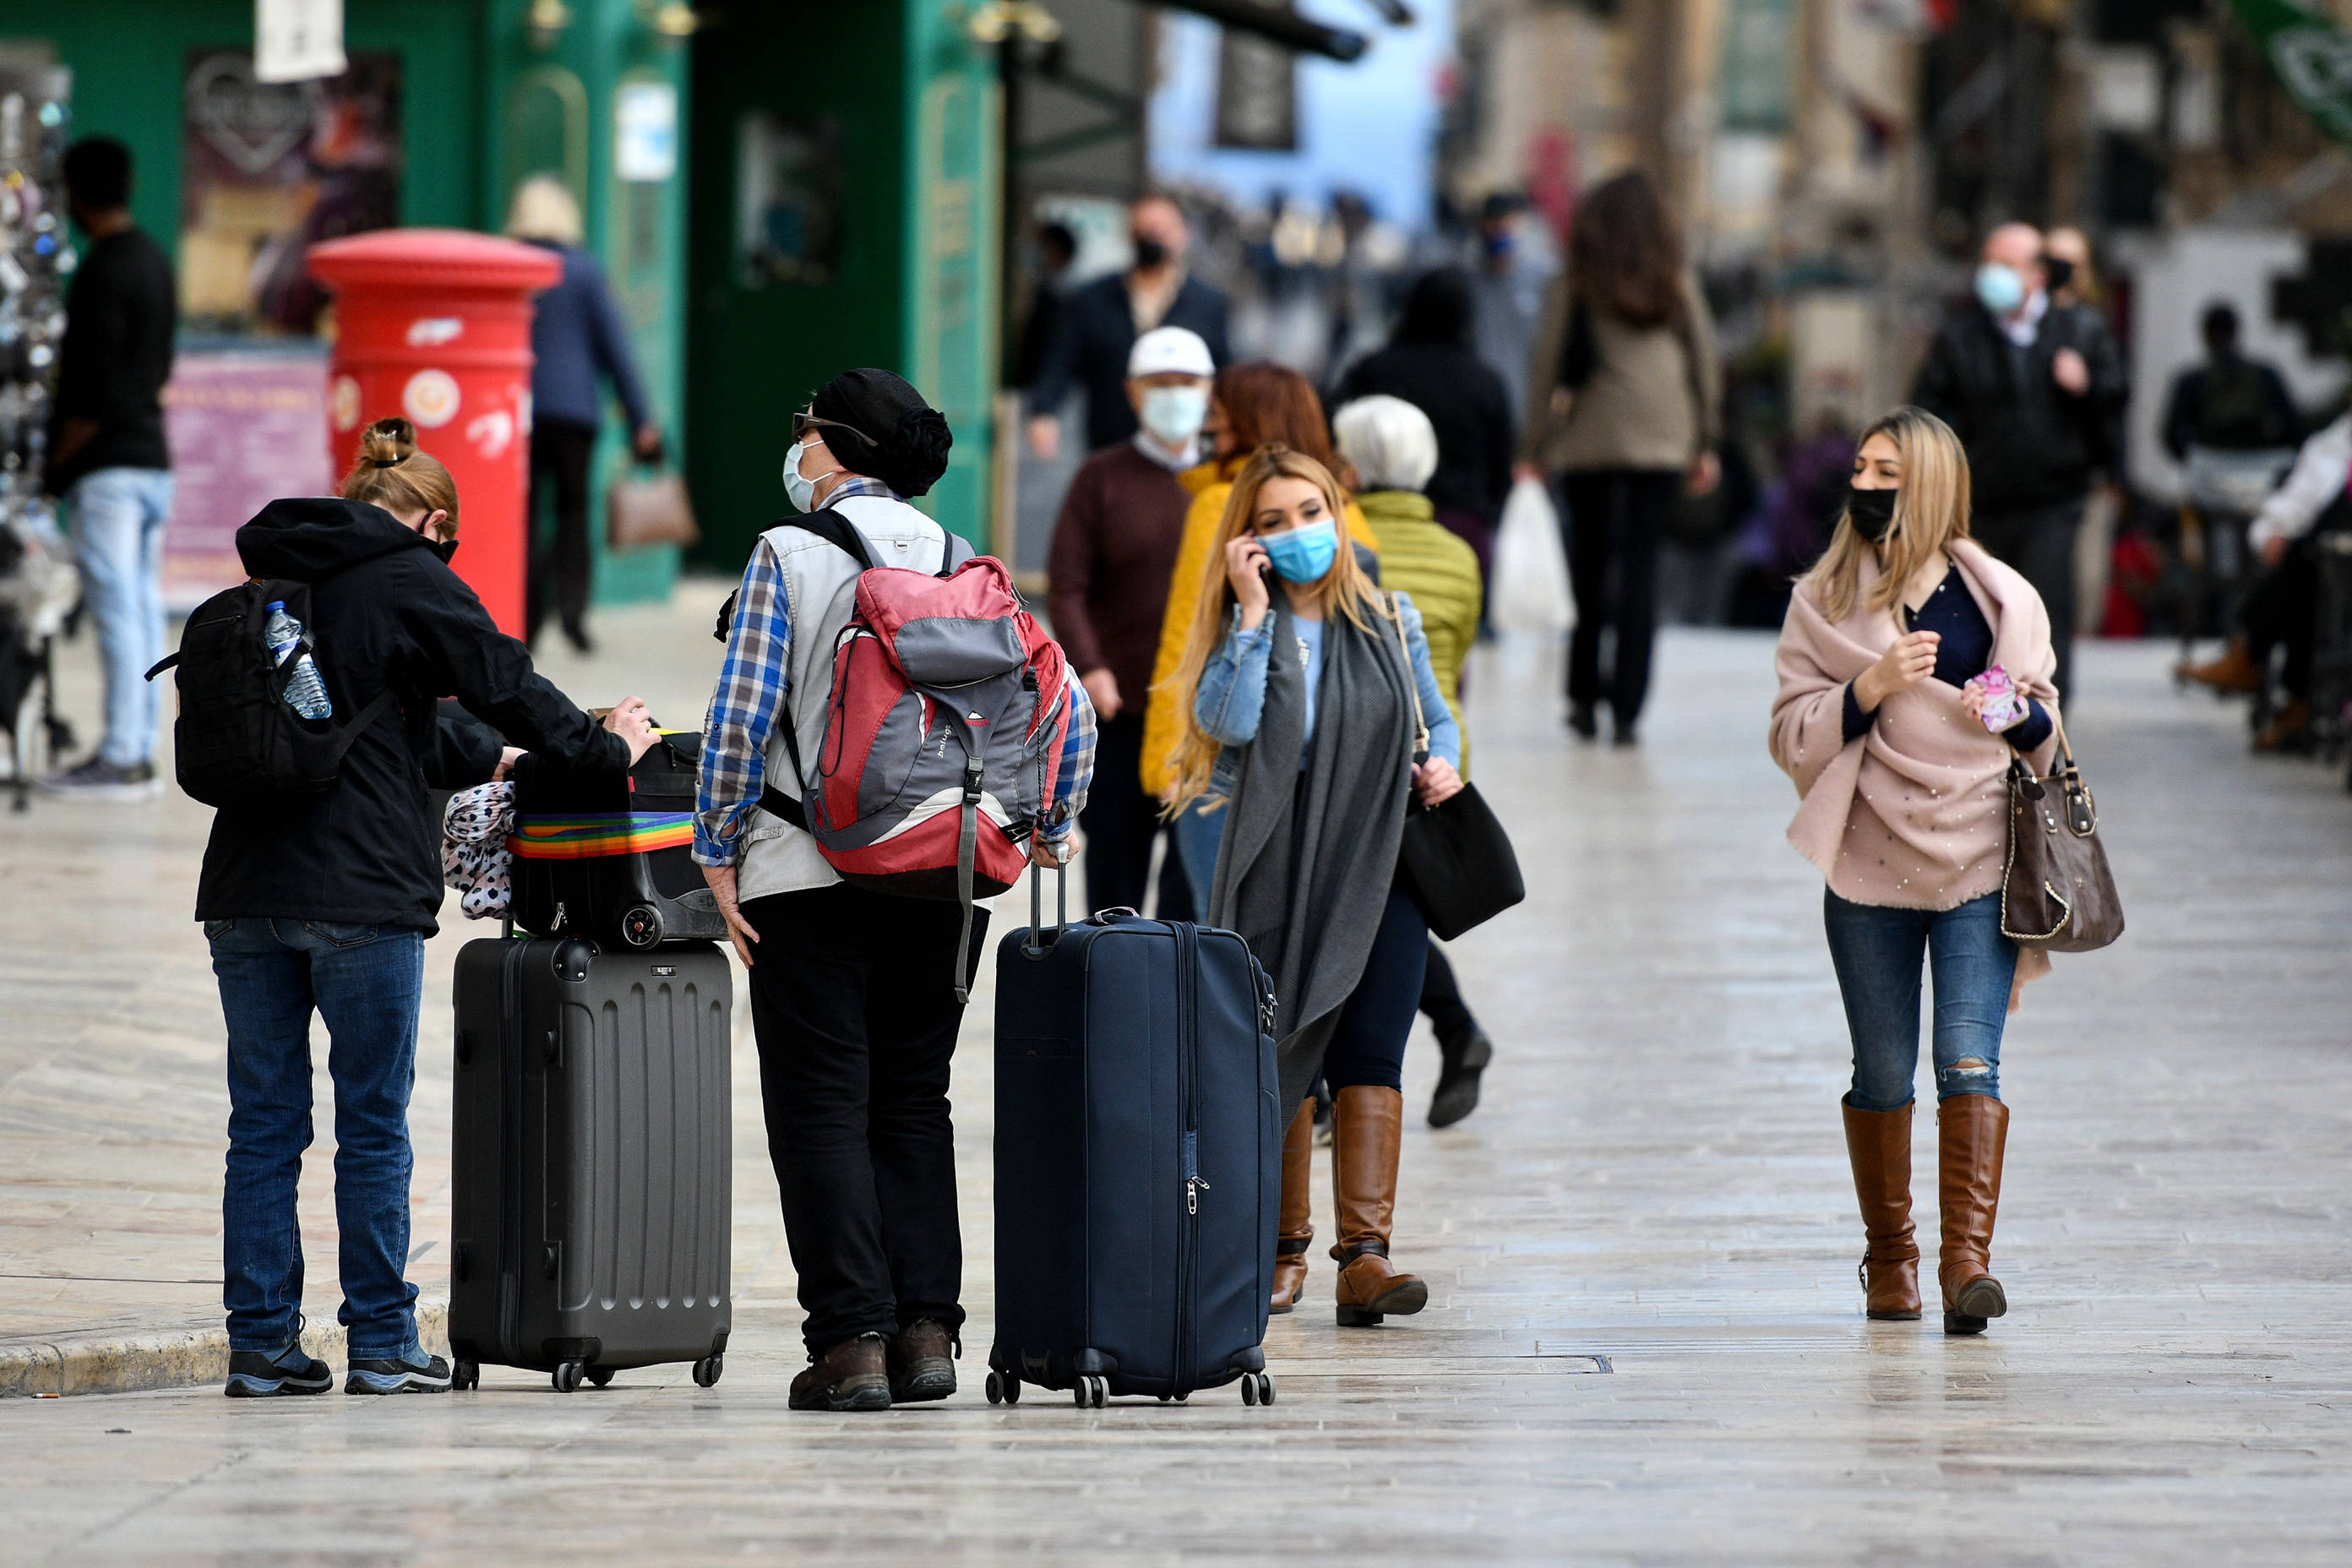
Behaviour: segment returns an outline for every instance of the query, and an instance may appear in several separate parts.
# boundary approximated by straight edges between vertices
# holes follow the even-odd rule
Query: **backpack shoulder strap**
[[[876,564],[863,536],[845,516],[827,507],[815,512],[781,521],[779,526],[797,527],[836,546],[857,561],[862,570],[873,570]]]
[[[950,577],[962,565],[975,558],[977,552],[974,547],[960,534],[941,524],[945,540],[942,567],[936,575],[942,579]]]

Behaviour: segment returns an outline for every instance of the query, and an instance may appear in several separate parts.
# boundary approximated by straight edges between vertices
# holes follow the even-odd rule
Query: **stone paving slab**
[[[30,1562],[842,1558],[867,1563],[1133,1562],[2337,1563],[2352,1560],[2352,807],[2336,775],[2292,760],[2248,760],[2236,710],[2170,690],[2160,647],[2091,647],[2072,728],[2099,796],[2132,931],[2108,953],[2063,957],[2011,1026],[2002,1077],[2015,1117],[1996,1259],[2014,1308],[1980,1341],[1861,1319],[1853,1268],[1861,1249],[1835,1110],[1847,1049],[1819,924],[1819,879],[1780,839],[1792,798],[1762,753],[1769,639],[1682,633],[1662,645],[1659,694],[1638,752],[1575,747],[1559,729],[1549,668],[1482,654],[1471,696],[1481,782],[1521,841],[1529,904],[1454,947],[1466,992],[1502,1045],[1486,1107],[1454,1130],[1408,1129],[1396,1251],[1433,1281],[1431,1310],[1366,1333],[1334,1327],[1319,1255],[1305,1308],[1269,1331],[1279,1404],[1245,1411],[1229,1390],[1082,1413],[1048,1395],[991,1409],[972,1387],[991,1319],[987,1007],[977,1006],[956,1067],[971,1348],[956,1400],[875,1417],[808,1416],[783,1408],[800,1351],[747,1064],[738,1054],[737,1331],[718,1388],[656,1368],[565,1397],[531,1374],[489,1369],[477,1395],[232,1404],[207,1389],[0,1404],[0,1490],[13,1556]],[[115,895],[112,917],[156,948],[152,988],[107,998],[113,1051],[83,1069],[151,1080],[128,1103],[153,1122],[119,1148],[173,1171],[156,1189],[199,1195],[217,1178],[218,1121],[215,1017],[166,821],[152,828],[148,891]],[[126,1194],[44,1063],[8,1042],[0,1066],[0,1256],[33,1256],[75,1208]],[[158,1240],[122,1199],[103,1247],[210,1268],[217,1221]],[[421,1155],[446,1134],[428,1045],[417,1113]],[[47,958],[37,923],[0,907],[0,953]],[[638,659],[705,658],[698,616]],[[19,1137],[47,1129],[60,1154],[53,1194]],[[1407,1089],[1418,1108],[1434,1064],[1417,1045]],[[0,841],[12,869],[36,841],[7,823]],[[30,967],[0,981],[37,1000],[47,989]],[[1932,1170],[1932,1119],[1921,1117],[1915,1162]],[[440,1222],[421,1197],[419,1244]]]

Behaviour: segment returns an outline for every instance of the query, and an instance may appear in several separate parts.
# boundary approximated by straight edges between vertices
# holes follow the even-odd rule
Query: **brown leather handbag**
[[[615,476],[606,488],[607,544],[615,552],[660,544],[692,545],[700,538],[683,477],[674,471],[657,471],[647,474],[633,471]]]
[[[2048,776],[2036,775],[2022,757],[2012,758],[2009,774],[2009,842],[2000,907],[2002,934],[2014,942],[2054,952],[2089,952],[2113,943],[2126,929],[2123,911],[2097,831],[2097,808],[2058,724],[2055,770]]]

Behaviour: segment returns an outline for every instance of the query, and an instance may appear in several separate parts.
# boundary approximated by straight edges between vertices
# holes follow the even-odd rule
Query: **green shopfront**
[[[169,532],[173,596],[184,601],[236,569],[226,541],[259,498],[326,485],[323,340],[333,329],[331,303],[301,275],[306,241],[388,225],[497,229],[513,188],[529,174],[554,174],[572,190],[614,287],[650,395],[688,475],[705,532],[699,556],[730,572],[784,504],[776,479],[789,412],[832,370],[866,363],[899,369],[947,411],[957,434],[954,465],[931,500],[951,527],[985,540],[994,342],[995,95],[989,66],[940,0],[708,7],[636,0],[346,0],[343,76],[278,86],[253,79],[253,0],[0,0],[0,54],[55,61],[72,70],[72,132],[121,138],[137,161],[134,216],[174,256],[185,322],[170,415],[182,497]],[[605,555],[599,538],[598,599],[607,602],[664,594],[679,566],[668,547]],[[625,462],[617,410],[600,456],[599,485]]]

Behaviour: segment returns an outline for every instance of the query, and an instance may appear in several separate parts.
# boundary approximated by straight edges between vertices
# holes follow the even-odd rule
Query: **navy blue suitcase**
[[[992,1403],[1017,1401],[1023,1384],[1073,1391],[1076,1404],[1099,1407],[1109,1394],[1172,1397],[1240,1380],[1245,1404],[1272,1402],[1262,1346],[1268,1316],[1279,1197],[1280,1143],[1271,983],[1241,938],[1231,931],[1145,920],[1124,909],[1044,927],[1036,872],[1032,872],[1032,924],[999,944],[995,1039],[996,1324],[986,1391]]]

